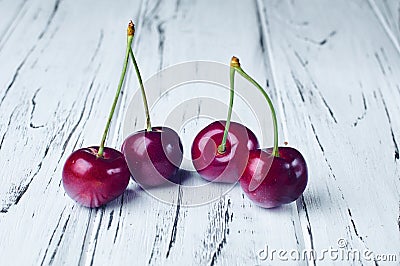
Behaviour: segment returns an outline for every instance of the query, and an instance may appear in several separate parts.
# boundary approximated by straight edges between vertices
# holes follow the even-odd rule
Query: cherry
[[[98,207],[103,205],[118,197],[125,191],[128,184],[130,175],[128,167],[121,152],[111,148],[105,147],[105,142],[120,93],[123,84],[129,58],[129,50],[133,39],[134,29],[133,24],[131,21],[128,26],[127,35],[127,46],[125,58],[120,80],[118,86],[101,141],[101,145],[98,147],[83,148],[75,151],[68,157],[63,167],[62,176],[63,185],[66,192],[72,199],[85,206],[90,207]]]
[[[300,152],[294,148],[284,147],[278,148],[278,130],[276,114],[274,107],[270,98],[263,88],[242,69],[237,58],[236,64],[230,66],[258,89],[264,96],[269,106],[272,116],[274,131],[274,147],[266,150],[253,150],[249,152],[249,157],[247,164],[243,173],[239,180],[241,187],[248,197],[258,205],[265,208],[271,208],[292,202],[298,198],[305,190],[308,180],[307,166],[304,158]]]
[[[229,132],[227,137],[225,151],[220,153],[219,148],[219,144],[222,142],[226,124],[226,121],[216,121],[202,129],[196,136],[193,142],[191,152],[193,165],[201,177],[209,181],[228,183],[236,183],[246,167],[249,156],[249,151],[258,148],[259,146],[256,136],[251,130],[239,123],[234,122],[230,122]]]
[[[178,170],[183,158],[182,144],[178,134],[173,129],[166,127],[152,127],[151,124],[150,114],[145,91],[138,65],[131,47],[130,46],[129,53],[131,58],[136,72],[141,91],[146,117],[147,128],[132,134],[125,139],[121,150],[124,155],[133,179],[143,188],[158,186],[166,183],[175,175]]]
[[[83,205],[89,207],[98,207],[113,200],[119,196],[125,191],[129,181],[130,173],[122,153],[112,148],[104,147],[103,157],[98,157],[99,146],[96,147],[82,148],[75,151],[69,156],[65,163],[63,170],[63,185],[66,192],[71,198]]]
[[[247,165],[243,174],[239,181],[243,190],[254,203],[265,208],[271,208],[292,202],[298,198],[304,191],[306,187],[308,179],[306,163],[301,153],[296,149],[288,147],[279,147],[279,157],[272,156],[272,148],[265,150],[258,149],[251,151]]]
[[[126,138],[122,146],[122,150],[133,178],[141,187],[152,187],[164,184],[174,176],[178,170],[183,158],[182,145],[179,136],[173,129],[166,127],[152,127],[152,131],[142,130],[134,133]]]
[[[231,183],[236,183],[243,172],[247,162],[250,150],[258,148],[259,146],[256,136],[251,130],[239,123],[231,122],[234,96],[234,81],[235,69],[232,67],[239,64],[237,57],[232,57],[230,72],[230,99],[228,113],[226,121],[217,121],[212,123],[201,130],[196,136],[192,145],[191,153],[193,165],[202,178],[212,182]]]

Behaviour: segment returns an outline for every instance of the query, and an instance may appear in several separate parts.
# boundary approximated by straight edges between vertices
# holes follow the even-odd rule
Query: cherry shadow
[[[141,197],[141,193],[143,193],[141,188],[131,180],[128,186],[128,187],[122,195],[105,205],[105,209],[109,209],[111,210],[116,209],[122,205],[120,204],[129,204],[134,201]],[[101,208],[103,207],[98,207]]]
[[[197,172],[193,171],[189,171],[184,169],[179,169],[177,173],[169,180],[176,185],[181,185],[188,180],[193,177],[193,175]],[[174,184],[170,184],[168,185],[172,185]]]

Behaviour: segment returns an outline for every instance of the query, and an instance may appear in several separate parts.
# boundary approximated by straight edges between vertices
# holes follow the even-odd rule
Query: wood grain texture
[[[265,30],[269,35],[271,62],[274,66],[275,80],[277,89],[280,93],[289,142],[301,148],[308,156],[311,182],[300,206],[301,224],[307,228],[305,239],[308,246],[320,250],[331,245],[335,239],[345,238],[349,248],[367,248],[377,253],[387,252],[397,253],[399,245],[399,153],[398,149],[399,123],[392,118],[399,112],[399,88],[399,54],[387,34],[379,23],[368,3],[361,1],[346,2],[314,1],[311,8],[298,1],[272,1],[263,6]],[[360,261],[364,264],[374,264],[374,262]],[[347,20],[336,19],[340,17]]]
[[[368,0],[377,18],[387,33],[389,37],[393,41],[397,48],[399,47],[400,39],[400,1],[396,0],[384,0],[380,1],[372,0]]]
[[[78,4],[67,0],[40,1],[36,0],[3,1],[0,6],[0,190],[0,256],[4,265],[124,265],[128,264],[173,265],[278,265],[283,261],[261,261],[256,254],[268,244],[269,248],[291,250],[313,249],[317,251],[337,245],[338,239],[345,239],[348,249],[370,250],[377,254],[396,254],[399,262],[400,230],[400,197],[399,166],[400,122],[397,118],[400,111],[400,60],[397,1],[326,0],[304,1],[235,1],[227,2],[178,0],[174,1],[147,0],[123,1],[83,1]],[[124,195],[104,207],[92,210],[76,205],[65,195],[61,183],[61,172],[64,161],[73,150],[99,142],[122,66],[126,23],[132,17],[137,27],[133,47],[145,81],[161,69],[181,62],[193,60],[208,60],[227,63],[233,54],[240,58],[244,69],[263,85],[269,84],[269,91],[279,111],[281,142],[286,141],[303,152],[309,165],[310,183],[303,197],[296,202],[273,210],[265,210],[254,206],[236,185],[228,194],[209,204],[191,208],[182,206],[188,196],[179,188],[172,192],[176,199],[173,205],[163,203],[151,197],[132,182]],[[109,146],[118,148],[123,140],[123,122],[131,97],[138,91],[134,71],[129,72],[107,142]],[[363,265],[382,265],[380,261],[319,261],[315,258],[308,261],[288,261],[294,265],[346,264]],[[136,116],[144,115],[139,105]]]

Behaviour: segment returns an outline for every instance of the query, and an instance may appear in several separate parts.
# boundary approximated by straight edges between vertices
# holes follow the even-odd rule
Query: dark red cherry
[[[272,149],[261,150],[259,149],[250,151],[250,156],[245,170],[239,181],[242,188],[247,195],[255,204],[265,208],[272,208],[295,201],[305,190],[308,180],[307,165],[301,153],[296,149],[289,147],[279,147],[279,157],[275,157],[271,155]]]
[[[66,192],[70,197],[79,203],[87,207],[99,207],[111,201],[121,195],[126,189],[129,182],[130,173],[122,153],[112,148],[105,147],[102,158],[97,156],[99,147],[89,147],[80,149],[73,152],[68,158],[65,163],[62,174],[63,185]]]
[[[228,133],[225,152],[221,153],[217,150],[222,141],[224,133],[226,121],[216,121],[205,127],[198,133],[193,142],[191,152],[193,165],[199,174],[206,180],[215,182],[232,183],[236,183],[246,167],[249,155],[249,151],[258,148],[259,146],[257,139],[253,132],[251,130],[239,123],[231,122]]]
[[[122,146],[122,152],[124,155],[133,179],[143,188],[158,186],[164,184],[174,176],[178,170],[183,158],[183,151],[181,142],[179,136],[173,129],[166,127],[152,127],[152,131],[141,130],[132,134],[126,138]]]

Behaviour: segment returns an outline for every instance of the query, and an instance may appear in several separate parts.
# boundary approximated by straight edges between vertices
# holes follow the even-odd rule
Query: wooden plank
[[[373,9],[376,16],[381,23],[383,27],[396,46],[399,49],[400,37],[400,2],[397,0],[385,0],[379,1],[373,0],[369,0],[372,9]]]
[[[125,29],[128,19],[139,10],[140,2],[131,2],[127,8],[125,2],[114,2],[111,7],[106,2],[91,1],[78,6],[71,2],[56,1],[49,4],[42,1],[32,1],[29,5],[29,9],[4,45],[0,55],[1,61],[11,63],[1,65],[1,86],[2,90],[1,119],[1,148],[0,153],[1,169],[1,211],[0,216],[1,238],[1,255],[4,264],[76,264],[85,260],[85,251],[87,238],[91,231],[97,211],[79,207],[66,196],[61,185],[61,171],[64,161],[72,150],[84,146],[97,144],[106,118],[119,76],[123,54],[116,51],[124,51]],[[18,67],[12,69],[13,64]]]
[[[17,177],[5,174],[2,180],[1,192],[2,208],[2,212],[7,212],[8,209],[18,197],[18,190],[24,190],[24,185],[19,186],[17,179],[20,178],[20,182],[24,182],[29,183],[29,175],[36,170],[26,169],[11,169],[14,162],[13,156],[19,156],[15,151],[10,155],[4,151],[7,145],[17,149],[13,143],[9,143],[10,137],[24,140],[20,143],[21,148],[25,145],[24,141],[28,138],[26,130],[14,130],[23,123],[26,128],[26,120],[19,121],[19,116],[26,116],[28,112],[32,111],[32,116],[35,110],[36,99],[40,90],[40,86],[31,81],[29,88],[23,88],[27,84],[20,83],[22,71],[32,66],[35,61],[27,61],[33,58],[32,53],[40,53],[37,42],[39,42],[46,37],[51,40],[51,29],[49,27],[55,15],[54,10],[57,11],[58,3],[45,9],[41,9],[38,3],[33,3],[28,7],[29,12],[25,11],[21,11],[23,15],[15,17],[20,21],[9,24],[17,24],[8,37],[2,40],[2,52],[0,55],[0,61],[9,63],[1,65],[1,72],[3,73],[1,79],[1,97],[0,102],[2,126],[1,142],[3,169],[7,168],[13,171],[23,171],[19,173],[15,173]],[[33,20],[38,19],[36,27],[29,32],[22,26],[27,25]],[[36,128],[33,122],[29,120],[32,117],[28,116],[28,125],[32,129]],[[34,165],[39,165],[41,157],[37,156],[32,163]],[[42,144],[45,151],[46,145]],[[38,13],[44,14],[39,17]],[[28,71],[25,75],[29,75]]]
[[[347,244],[346,250],[370,250],[376,254],[394,254],[398,256],[399,238],[399,151],[400,121],[394,118],[399,112],[400,91],[398,85],[400,81],[399,53],[374,15],[370,5],[364,1],[291,1],[259,1],[263,13],[264,31],[269,47],[275,80],[287,129],[285,136],[291,144],[303,151],[309,164],[310,183],[299,209],[303,233],[307,248],[314,248],[317,252],[332,246],[338,248],[337,240],[344,239]],[[362,259],[360,263],[367,265],[381,263]],[[342,265],[343,261],[337,261],[333,264]]]
[[[29,8],[27,5],[27,1],[22,0],[20,1],[14,1],[10,2],[2,1],[0,3],[0,10],[2,10],[2,22],[0,26],[0,51],[4,44],[18,25],[21,19],[26,13]]]

